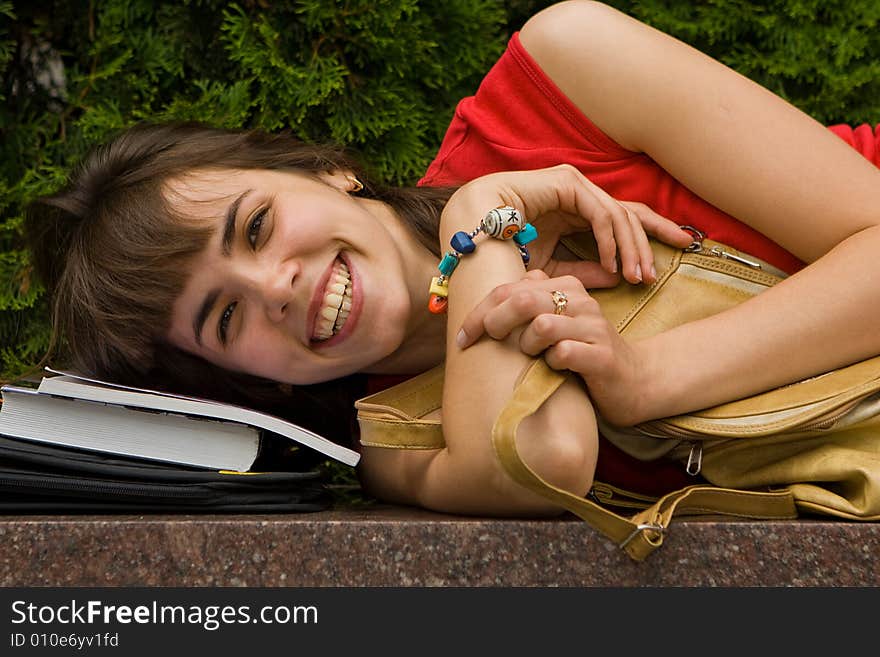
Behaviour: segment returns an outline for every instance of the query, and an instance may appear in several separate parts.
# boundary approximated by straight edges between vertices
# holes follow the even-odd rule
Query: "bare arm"
[[[573,0],[551,7],[535,16],[522,29],[521,42],[559,87],[602,129],[625,147],[646,153],[702,197],[770,237],[811,265],[775,288],[730,311],[635,344],[635,371],[612,373],[618,388],[628,389],[627,399],[641,399],[638,408],[616,408],[593,395],[600,409],[623,424],[707,406],[763,390],[880,353],[880,257],[880,171],[817,122],[759,86],[686,45],[600,3]]]
[[[513,482],[500,465],[491,442],[491,430],[497,416],[510,397],[517,379],[532,360],[518,348],[519,329],[512,331],[508,339],[483,342],[463,352],[456,344],[456,335],[465,315],[498,285],[519,281],[526,271],[514,243],[480,236],[476,252],[462,258],[449,282],[445,383],[443,392],[442,425],[447,448],[428,452],[367,448],[364,453],[361,477],[367,489],[383,499],[420,505],[437,510],[472,513],[513,514],[558,513],[558,509]],[[456,231],[470,232],[489,209],[503,205],[514,206],[546,233],[552,233],[562,214],[583,227],[591,226],[609,267],[614,267],[615,250],[622,250],[621,260],[633,266],[632,255],[638,248],[632,237],[632,219],[629,212],[568,165],[533,171],[497,173],[477,179],[459,189],[448,202],[441,217],[440,242],[445,246]],[[597,431],[594,413],[583,385],[573,376],[533,415],[521,422],[516,441],[524,461],[546,480],[582,496],[591,485],[597,455]],[[583,288],[578,278],[566,277],[573,284]]]

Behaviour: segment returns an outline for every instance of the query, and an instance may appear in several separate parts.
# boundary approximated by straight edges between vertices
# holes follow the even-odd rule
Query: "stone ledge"
[[[248,586],[253,587],[494,586],[751,586],[840,587],[880,585],[880,524],[811,520],[773,522],[720,519],[678,520],[671,528],[663,546],[643,563],[632,562],[622,551],[574,516],[550,520],[486,519],[446,515],[392,506],[282,515],[0,516],[0,585],[5,587],[80,586]]]

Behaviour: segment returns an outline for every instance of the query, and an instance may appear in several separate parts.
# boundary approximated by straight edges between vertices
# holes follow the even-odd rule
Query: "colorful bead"
[[[524,227],[519,232],[512,237],[514,241],[521,246],[523,246],[539,237],[537,231],[532,224],[526,223]]]
[[[448,305],[448,298],[432,294],[429,299],[428,308],[432,314],[442,314],[446,312]]]
[[[430,294],[444,297],[448,296],[448,284],[444,277],[433,277],[429,291]]]
[[[438,269],[446,278],[452,274],[459,262],[460,256],[453,253],[447,252],[439,264]]]
[[[471,253],[475,250],[476,246],[472,238],[466,233],[462,231],[458,231],[452,236],[450,243],[451,247],[456,251],[463,254],[467,254]]]
[[[486,215],[481,222],[480,227],[485,234],[491,237],[503,239],[510,239],[524,228],[525,222],[520,214],[515,208],[508,206],[492,209]]]
[[[530,257],[526,244],[537,238],[537,231],[532,225],[526,222],[515,208],[508,206],[492,209],[483,219],[478,227],[469,234],[463,231],[456,232],[449,241],[454,252],[447,252],[438,265],[441,276],[432,278],[429,294],[428,308],[431,313],[441,314],[446,312],[448,304],[448,279],[456,268],[462,255],[469,254],[476,250],[474,239],[481,231],[492,237],[499,239],[513,239],[516,243],[524,265],[528,265]]]

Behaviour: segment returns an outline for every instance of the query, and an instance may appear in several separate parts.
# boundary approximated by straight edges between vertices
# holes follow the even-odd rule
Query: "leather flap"
[[[444,376],[443,364],[396,385],[355,401],[360,429],[360,443],[365,446],[404,449],[438,449],[446,446],[440,419],[425,419],[425,415],[441,407]]]
[[[355,402],[359,418],[397,418],[403,420],[415,420],[441,407],[444,376],[444,365],[440,364],[432,369],[386,389],[360,399]]]

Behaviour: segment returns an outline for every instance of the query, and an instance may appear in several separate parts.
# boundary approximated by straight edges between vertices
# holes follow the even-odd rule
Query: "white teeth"
[[[338,260],[334,267],[324,293],[323,303],[315,323],[313,339],[318,341],[328,339],[341,329],[350,313],[352,301],[351,292],[351,282],[347,265]]]

